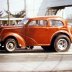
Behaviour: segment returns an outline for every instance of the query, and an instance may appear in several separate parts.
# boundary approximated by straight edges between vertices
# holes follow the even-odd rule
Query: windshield
[[[18,25],[22,25],[27,24],[27,22],[30,20],[28,18],[24,18],[22,21],[18,22]]]

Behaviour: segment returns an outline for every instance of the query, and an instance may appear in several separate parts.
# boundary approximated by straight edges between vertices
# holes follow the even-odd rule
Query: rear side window
[[[47,20],[35,20],[33,21],[32,21],[27,25],[32,26],[47,26],[48,22]]]
[[[37,22],[38,21],[31,21],[29,24],[29,26],[33,26],[38,25]]]
[[[47,26],[48,25],[48,21],[46,20],[39,20],[39,26]]]
[[[62,21],[58,20],[50,20],[50,26],[59,26],[57,27],[62,26],[63,26],[63,25]]]

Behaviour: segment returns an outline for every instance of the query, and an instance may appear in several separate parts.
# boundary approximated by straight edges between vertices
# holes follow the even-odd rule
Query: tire
[[[57,36],[53,42],[53,46],[56,52],[63,52],[68,51],[69,47],[70,49],[71,42],[69,38],[70,37],[68,37],[65,35],[59,35],[58,38]]]
[[[8,52],[14,52],[17,47],[17,43],[15,39],[11,38],[10,38],[5,41],[5,45],[3,46],[5,46],[5,50]]]

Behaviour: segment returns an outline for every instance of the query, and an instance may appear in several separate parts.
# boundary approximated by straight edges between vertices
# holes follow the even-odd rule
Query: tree
[[[10,12],[6,11],[7,15],[8,13],[14,17],[17,18],[21,18],[25,16],[26,16],[25,10],[23,10],[15,14],[13,14],[9,11]]]

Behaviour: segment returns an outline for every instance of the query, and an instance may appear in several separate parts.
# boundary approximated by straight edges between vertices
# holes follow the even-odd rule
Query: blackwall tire
[[[63,52],[68,51],[69,47],[70,49],[71,42],[69,38],[70,37],[68,37],[65,35],[60,35],[57,37],[56,38],[53,43],[54,48],[56,52]]]
[[[6,40],[5,43],[5,50],[8,52],[14,52],[17,47],[17,43],[15,39],[11,38],[10,38]]]

